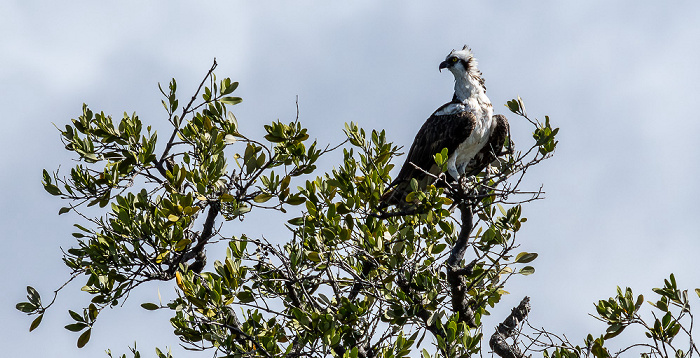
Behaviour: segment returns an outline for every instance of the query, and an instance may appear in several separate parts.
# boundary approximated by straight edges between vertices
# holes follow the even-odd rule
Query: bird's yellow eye
[[[458,58],[454,57],[451,59],[451,62],[456,63],[458,60]]]

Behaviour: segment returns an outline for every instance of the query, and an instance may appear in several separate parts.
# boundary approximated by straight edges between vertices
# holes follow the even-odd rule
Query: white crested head
[[[477,67],[477,61],[470,49],[466,45],[460,50],[452,50],[447,56],[445,60],[440,64],[439,69],[448,69],[455,76],[455,95],[459,101],[463,101],[472,96],[477,95],[486,91],[483,79],[480,72]]]
[[[451,71],[456,78],[469,76],[481,79],[481,73],[477,67],[478,64],[476,59],[470,49],[466,45],[460,50],[453,50],[446,56],[445,61],[442,62],[439,67],[440,69],[447,69]]]

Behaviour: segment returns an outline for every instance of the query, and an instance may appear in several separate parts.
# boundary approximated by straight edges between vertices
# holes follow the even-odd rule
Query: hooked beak
[[[441,62],[439,66],[439,70],[441,73],[441,70],[449,67],[450,65],[447,60],[442,62]]]

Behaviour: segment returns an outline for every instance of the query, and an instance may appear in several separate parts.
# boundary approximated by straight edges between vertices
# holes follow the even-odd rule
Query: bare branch
[[[525,320],[530,310],[529,297],[525,297],[517,307],[513,309],[511,313],[503,322],[499,324],[496,331],[490,338],[489,345],[496,354],[503,358],[521,358],[525,356],[518,348],[516,343],[509,345],[506,341],[506,339],[512,337],[516,334],[516,330],[523,320]]]

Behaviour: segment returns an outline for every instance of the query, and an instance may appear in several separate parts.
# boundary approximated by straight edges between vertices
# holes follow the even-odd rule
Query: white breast
[[[468,137],[458,147],[453,154],[450,155],[448,162],[448,172],[453,178],[457,179],[464,173],[466,168],[469,163],[481,150],[488,141],[495,121],[492,120],[492,116],[483,113],[476,122],[474,128]]]
[[[465,73],[463,74],[455,74],[455,98],[461,102],[457,103],[452,103],[447,106],[435,114],[438,115],[448,115],[466,111],[473,113],[477,119],[474,128],[467,138],[457,148],[454,153],[450,153],[448,163],[448,172],[454,179],[458,179],[465,171],[469,163],[480,151],[487,143],[494,125],[495,121],[492,120],[493,110],[491,103],[477,77],[473,77]]]

